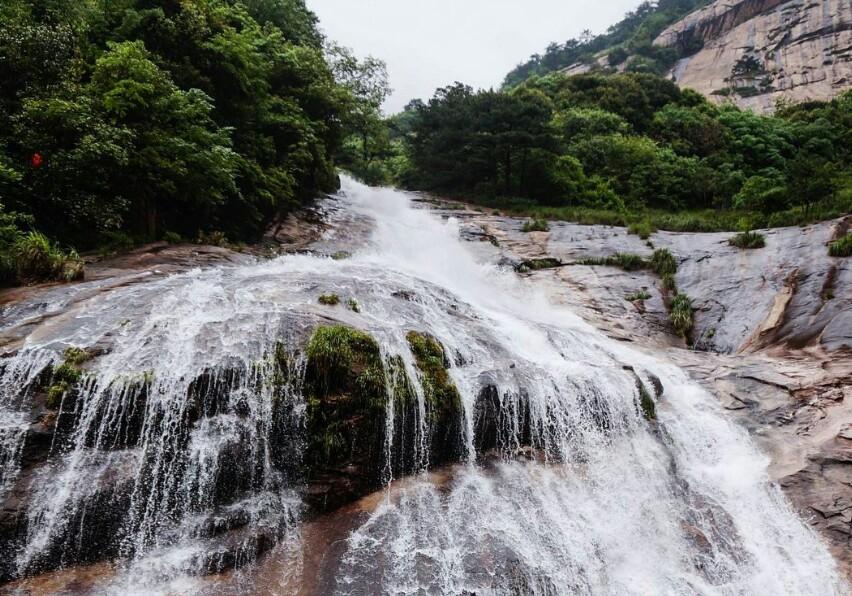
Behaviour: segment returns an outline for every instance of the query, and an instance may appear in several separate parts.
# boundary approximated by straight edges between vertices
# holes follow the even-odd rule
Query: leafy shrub
[[[219,247],[226,247],[229,243],[225,234],[220,231],[212,231],[210,232],[200,231],[197,240],[197,244],[214,246]]]
[[[736,235],[729,240],[729,244],[741,249],[757,249],[765,247],[765,237],[760,233],[752,231],[747,231]]]
[[[180,244],[184,241],[180,234],[170,231],[166,231],[163,236],[163,240],[169,244]]]
[[[681,293],[676,294],[671,303],[670,314],[670,319],[675,329],[680,336],[686,339],[693,327],[693,313],[692,302],[689,296]]]
[[[340,299],[339,295],[331,293],[333,294],[323,294],[318,298],[318,302],[323,305],[330,306],[335,306],[340,303]]]
[[[102,234],[103,240],[100,249],[100,253],[105,256],[129,251],[134,247],[135,243],[133,239],[126,233],[112,230]]]
[[[833,242],[829,246],[829,255],[832,257],[847,257],[852,255],[852,233],[847,233],[845,236]]]
[[[75,251],[63,252],[53,245],[45,235],[38,232],[31,232],[18,240],[12,250],[17,276],[20,281],[29,282],[54,280],[59,281],[74,281],[82,278],[84,274],[84,264]]]
[[[347,305],[350,310],[356,313],[360,313],[361,312],[359,303],[353,298],[351,298],[347,300]]]
[[[533,232],[549,232],[549,225],[547,221],[543,219],[536,219],[534,220],[528,221],[523,225],[522,231],[526,233]]]

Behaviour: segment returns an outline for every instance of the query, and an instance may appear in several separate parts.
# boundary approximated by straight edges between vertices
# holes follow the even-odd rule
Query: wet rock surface
[[[847,575],[852,578],[852,323],[852,261],[828,257],[826,245],[848,223],[845,219],[798,228],[766,230],[767,247],[745,252],[728,245],[729,233],[703,234],[658,232],[649,239],[655,248],[669,248],[678,261],[677,286],[694,299],[696,349],[688,349],[672,330],[657,277],[650,271],[627,272],[617,268],[572,264],[586,258],[605,257],[619,252],[651,257],[652,248],[622,228],[550,222],[550,233],[522,233],[523,219],[482,214],[475,209],[453,210],[444,215],[460,219],[463,230],[482,229],[481,236],[468,230],[463,236],[476,244],[482,259],[512,267],[529,259],[553,259],[569,264],[557,269],[523,273],[531,283],[549,284],[555,299],[566,303],[579,315],[614,338],[666,355],[717,397],[726,414],[748,429],[770,459],[769,471],[801,515],[821,533]],[[651,298],[631,303],[624,298],[640,289],[647,291]],[[495,396],[483,396],[484,413]],[[481,240],[495,237],[499,249]]]
[[[677,284],[693,297],[696,308],[696,339],[703,352],[688,350],[673,332],[659,278],[649,270],[627,272],[612,267],[576,265],[579,260],[622,252],[650,257],[654,249],[621,228],[552,223],[550,232],[523,233],[523,220],[456,208],[442,213],[460,220],[462,237],[470,241],[481,261],[514,269],[528,283],[548,286],[553,296],[607,335],[676,362],[716,395],[728,414],[751,431],[771,459],[770,471],[805,518],[821,532],[848,573],[852,570],[852,550],[849,545],[852,494],[850,362],[850,276],[846,261],[828,258],[824,246],[841,222],[767,232],[767,249],[743,253],[728,246],[726,234],[654,234],[652,244],[671,249],[679,263]],[[393,313],[410,331],[398,350],[412,352],[408,363],[380,358],[375,341],[357,336],[354,357],[345,362],[309,360],[306,365],[307,427],[319,441],[305,451],[309,466],[301,475],[304,511],[296,504],[271,517],[249,496],[260,492],[242,433],[255,431],[245,424],[252,407],[235,388],[252,388],[247,368],[205,373],[189,383],[178,446],[234,432],[220,452],[209,515],[192,521],[191,535],[208,540],[204,549],[191,553],[192,568],[208,577],[211,594],[223,587],[239,591],[239,568],[260,557],[255,589],[266,580],[281,590],[283,569],[291,569],[287,520],[305,513],[299,564],[304,571],[292,593],[328,593],[340,578],[335,577],[347,533],[408,481],[403,476],[429,467],[431,484],[441,489],[452,474],[440,466],[460,459],[459,393],[447,371],[463,363],[455,349],[416,329],[424,317],[425,288],[401,287],[383,294],[381,305],[390,300]],[[515,364],[497,359],[493,370],[478,379],[471,433],[486,467],[510,460],[541,461],[550,455],[530,444],[529,404],[524,395],[504,396],[495,390],[496,379],[511,374]],[[120,531],[116,523],[128,509],[135,472],[133,445],[139,440],[141,419],[130,417],[118,424],[120,438],[100,437],[112,446],[105,472],[109,491],[91,494],[93,507],[108,507],[112,514],[90,528],[85,551],[68,551],[70,558],[55,557],[56,564],[79,564],[117,555],[120,545],[108,540]],[[21,471],[0,515],[0,540],[10,547],[26,530],[25,515],[31,477],[46,467],[56,430],[72,423],[47,405],[49,386],[38,387],[28,413]],[[365,317],[341,304],[328,308],[316,304],[316,296],[329,288],[294,275],[291,287],[276,290],[289,300],[300,291],[308,297],[286,327],[298,330],[290,340],[307,347],[313,330],[329,326],[365,327]],[[327,229],[307,247],[322,255],[341,259],[362,241],[369,222],[347,213],[344,225]],[[47,320],[61,326],[77,309],[73,287],[63,287],[63,301],[53,305],[46,287],[42,307],[5,310],[33,317],[33,327]],[[19,586],[84,586],[89,574],[112,574],[112,569],[96,565],[19,582]],[[536,578],[509,560],[494,589],[549,591],[548,578]],[[132,266],[103,273],[103,286],[81,288],[79,301],[125,283],[137,283],[157,271],[138,272]],[[298,460],[302,446],[270,444],[270,461],[281,473],[299,475],[283,463]],[[383,469],[386,413],[394,402],[394,445],[400,446],[390,470]],[[327,278],[343,298],[355,291],[369,307],[370,285],[358,287],[359,280]],[[666,394],[651,377],[644,383],[634,371],[637,382],[661,409],[678,396]],[[472,316],[454,297],[434,294],[427,300],[446,300],[445,309],[461,321]],[[300,367],[295,354],[276,354],[281,382]],[[421,380],[424,410],[416,410],[403,371]],[[696,545],[709,545],[712,540],[689,519],[686,531]],[[5,350],[16,350],[20,325],[0,339]],[[272,411],[272,436],[294,436],[275,424],[300,424],[282,420]],[[254,257],[215,251],[211,264]],[[428,450],[405,442],[419,435],[430,443]],[[379,490],[389,471],[396,480],[389,491]],[[108,357],[111,338],[104,338],[99,357]],[[593,422],[604,429],[613,423],[603,415]],[[138,391],[138,409],[145,408],[147,392]],[[830,279],[833,297],[825,299],[826,280]],[[519,422],[512,433],[504,433],[510,420]],[[641,289],[649,297],[627,300]],[[8,560],[4,580],[15,575]],[[209,340],[201,330],[199,346]],[[265,522],[257,526],[257,510]]]

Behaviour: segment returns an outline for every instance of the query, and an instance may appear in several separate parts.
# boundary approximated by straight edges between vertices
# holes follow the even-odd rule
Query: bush
[[[52,244],[46,236],[38,232],[31,232],[18,240],[12,250],[18,280],[24,282],[49,281],[64,281],[68,282],[80,279],[84,276],[84,264],[75,251],[64,253]]]
[[[829,255],[832,257],[847,257],[852,255],[852,233],[847,233],[845,236],[833,242],[829,246]]]
[[[670,319],[675,329],[680,336],[687,339],[693,327],[693,311],[691,299],[686,294],[679,293],[672,299],[670,314]]]
[[[765,237],[760,233],[751,231],[747,231],[736,235],[729,240],[729,244],[741,249],[757,249],[765,247]]]
[[[318,302],[323,305],[330,306],[335,306],[340,303],[340,299],[339,295],[335,294],[323,294],[318,298]]]
[[[534,219],[526,222],[521,230],[525,233],[534,232],[549,232],[549,225],[547,221],[543,219]]]

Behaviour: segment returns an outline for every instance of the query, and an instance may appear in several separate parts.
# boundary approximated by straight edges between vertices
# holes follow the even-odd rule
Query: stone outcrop
[[[556,300],[611,337],[666,356],[717,397],[726,414],[747,429],[770,459],[769,473],[803,517],[820,532],[845,573],[852,578],[852,328],[852,259],[829,257],[826,244],[849,226],[848,218],[811,225],[762,231],[767,247],[746,252],[729,245],[730,233],[654,233],[649,240],[654,247],[670,249],[678,263],[677,287],[693,299],[695,349],[686,349],[669,321],[661,280],[649,269],[626,271],[616,266],[580,265],[619,253],[633,253],[648,259],[654,250],[644,241],[620,227],[549,222],[550,232],[522,233],[523,220],[456,208],[446,213],[462,221],[462,236],[473,244],[480,258],[511,267],[537,285],[548,287]],[[481,416],[476,419],[478,439],[495,442],[492,419],[496,397],[485,390],[478,400]],[[536,269],[524,265],[531,262],[560,263],[558,267]],[[629,300],[641,291],[646,298]]]
[[[718,103],[729,101],[759,112],[771,112],[779,99],[797,102],[830,99],[849,87],[852,82],[852,5],[846,0],[719,0],[691,14],[668,28],[655,40],[655,45],[676,48],[683,57],[670,74],[681,87],[695,89]]]

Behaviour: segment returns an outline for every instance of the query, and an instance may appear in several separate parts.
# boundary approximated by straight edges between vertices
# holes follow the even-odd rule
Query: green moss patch
[[[420,373],[425,396],[430,406],[430,411],[433,421],[446,415],[456,415],[461,409],[461,397],[448,372],[448,362],[445,356],[443,348],[439,342],[430,336],[422,333],[412,331],[407,334],[408,342]]]
[[[646,420],[651,421],[656,420],[656,405],[652,396],[645,384],[637,377],[636,383],[639,397],[639,406]]]
[[[346,326],[322,326],[315,331],[307,346],[306,393],[308,404],[308,444],[309,458],[314,464],[333,465],[351,457],[371,459],[382,446],[382,430],[388,398],[385,373],[378,344],[368,334]]]

